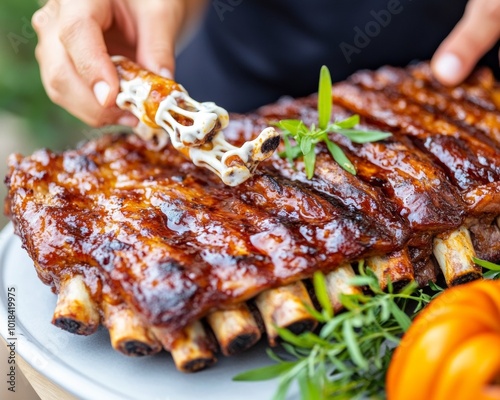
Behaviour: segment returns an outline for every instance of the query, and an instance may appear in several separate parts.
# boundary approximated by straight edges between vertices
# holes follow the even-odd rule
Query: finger
[[[125,113],[116,107],[110,108],[105,108],[98,103],[91,89],[77,72],[59,40],[56,29],[50,29],[39,36],[39,41],[35,53],[40,66],[41,78],[49,98],[55,103],[64,108],[72,114],[86,123],[92,126],[99,126],[116,122]]]
[[[175,51],[175,42],[182,25],[184,17],[184,6],[182,1],[173,1],[155,0],[145,3],[141,3],[137,10],[137,27],[138,37],[137,60],[143,67],[161,75],[171,78],[173,76],[175,65],[174,57]]]
[[[446,85],[456,85],[465,79],[470,73],[479,59],[495,44],[500,36],[500,1],[496,0],[471,0],[466,9],[464,16],[450,34],[443,42],[438,49],[433,57],[431,65],[436,78]]]
[[[112,19],[111,6],[108,1],[100,1],[92,0],[83,2],[73,2],[60,10],[59,39],[65,49],[74,68],[85,84],[93,90],[95,98],[102,106],[107,107],[114,105],[119,86],[117,72],[110,58],[102,32],[109,27]]]

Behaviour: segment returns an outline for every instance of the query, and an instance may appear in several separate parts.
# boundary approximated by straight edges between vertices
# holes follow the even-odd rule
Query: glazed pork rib
[[[360,127],[389,130],[394,136],[378,143],[354,144],[339,134],[330,135],[357,167],[357,176],[351,175],[332,160],[325,148],[318,144],[315,177],[308,181],[300,159],[293,166],[276,155],[262,162],[258,173],[240,185],[229,188],[207,169],[198,168],[171,147],[158,151],[137,136],[106,136],[60,154],[41,149],[29,157],[11,156],[6,180],[9,190],[5,208],[36,267],[40,279],[59,295],[53,323],[74,333],[91,334],[101,321],[110,331],[112,347],[128,355],[154,354],[162,347],[171,352],[178,369],[185,371],[199,370],[215,362],[215,341],[227,356],[254,345],[264,328],[272,344],[277,338],[275,325],[298,331],[316,326],[303,303],[313,305],[303,281],[319,269],[326,273],[331,302],[339,310],[339,294],[357,291],[348,285],[352,262],[363,258],[384,283],[387,277],[401,285],[415,279],[423,285],[437,277],[438,264],[449,285],[481,277],[481,272],[471,260],[475,253],[494,262],[500,260],[499,232],[495,219],[500,213],[500,152],[493,125],[470,126],[468,121],[477,121],[479,116],[496,115],[492,88],[473,75],[460,97],[430,80],[424,65],[406,70],[384,69],[374,72],[360,72],[348,81],[334,85],[334,119],[357,113],[362,116]],[[241,146],[278,119],[299,118],[308,123],[316,121],[316,96],[303,99],[281,101],[247,116],[234,116],[225,133],[231,145]],[[426,86],[425,98],[415,89]],[[439,99],[440,107],[426,99]],[[402,81],[410,88],[402,91]]]

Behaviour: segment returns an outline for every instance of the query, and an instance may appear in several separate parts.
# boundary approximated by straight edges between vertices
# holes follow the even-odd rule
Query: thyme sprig
[[[320,271],[314,274],[313,283],[316,296],[321,307],[321,312],[310,308],[309,312],[323,325],[318,333],[307,332],[297,335],[285,329],[278,328],[278,332],[283,341],[282,346],[287,353],[284,357],[269,349],[267,353],[276,364],[241,373],[233,379],[240,381],[256,381],[274,379],[280,379],[273,400],[284,400],[293,381],[298,381],[302,400],[385,398],[385,378],[392,354],[402,335],[409,327],[412,321],[425,306],[445,289],[430,281],[427,291],[418,288],[416,283],[412,282],[399,292],[395,292],[392,283],[388,280],[386,292],[381,288],[378,279],[372,271],[364,267],[364,262],[360,261],[358,267],[359,275],[352,279],[349,284],[369,289],[361,294],[341,295],[340,299],[345,310],[335,316],[329,300],[324,276]],[[474,257],[474,262],[485,269],[484,278],[500,279],[500,265]]]
[[[500,265],[498,265],[489,261],[479,259],[475,257],[473,257],[473,261],[478,265],[482,267],[487,270],[487,271],[483,273],[483,277],[486,279],[500,279]]]
[[[386,292],[382,290],[375,274],[360,262],[359,275],[351,280],[350,285],[369,288],[371,294],[359,294],[341,295],[340,299],[345,309],[342,313],[334,315],[326,290],[325,277],[321,272],[315,273],[313,280],[316,296],[322,307],[322,311],[310,310],[311,314],[323,325],[318,333],[307,332],[297,335],[285,329],[277,329],[284,342],[282,346],[288,355],[283,357],[268,349],[269,355],[277,364],[242,373],[233,379],[241,381],[252,381],[279,378],[278,388],[274,396],[275,400],[285,399],[289,387],[294,380],[298,381],[301,393],[303,399],[325,399],[336,398],[354,399],[364,397],[383,397],[385,375],[390,361],[391,351],[400,341],[400,336],[409,328],[413,316],[431,300],[432,296],[417,288],[416,283],[412,283],[396,293],[390,281]]]
[[[292,119],[281,120],[276,124],[283,132],[285,150],[281,155],[287,158],[291,164],[297,157],[302,157],[308,179],[312,178],[314,174],[316,155],[315,148],[317,143],[324,142],[335,161],[344,169],[352,174],[356,175],[356,168],[338,145],[329,139],[328,134],[334,132],[345,136],[355,143],[364,143],[378,141],[388,138],[391,134],[387,132],[355,129],[360,121],[360,116],[356,114],[342,120],[331,123],[332,103],[332,85],[330,73],[326,66],[321,66],[318,91],[318,124],[305,125],[302,120]]]

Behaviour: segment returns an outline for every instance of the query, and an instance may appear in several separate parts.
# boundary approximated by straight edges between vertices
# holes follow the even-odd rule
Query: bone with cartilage
[[[207,168],[219,176],[226,185],[235,186],[250,178],[260,162],[270,157],[278,147],[280,139],[279,133],[272,127],[265,128],[257,138],[238,147],[231,144],[226,140],[222,131],[229,123],[229,117],[227,111],[212,102],[198,102],[191,98],[183,87],[174,81],[141,69],[136,64],[122,57],[113,57],[120,79],[120,90],[116,102],[119,108],[129,111],[139,119],[139,124],[135,129],[136,133],[148,142],[154,149],[161,149],[167,145],[169,138],[173,147],[192,160],[195,165]]]
[[[270,157],[279,144],[279,135],[274,128],[269,127],[263,130],[256,139],[246,142],[239,148],[230,144],[226,141],[222,132],[218,132],[214,137],[211,142],[199,147],[191,147],[189,150],[189,156],[195,165],[204,167],[210,170],[219,176],[226,185],[235,186],[245,181],[251,177],[260,162]]]
[[[103,324],[108,328],[112,347],[116,350],[128,356],[141,356],[154,354],[162,350],[162,346],[150,330],[125,303],[114,304],[105,298],[101,304],[104,316]]]
[[[473,259],[475,252],[470,236],[469,231],[463,226],[456,230],[448,233],[441,234],[434,238],[433,247],[433,253],[444,275],[447,285],[451,286],[475,279],[480,278],[482,273],[480,267],[476,265]]]
[[[262,317],[268,337],[269,344],[273,346],[277,344],[278,332],[276,328],[286,328],[297,334],[314,329],[318,322],[309,312],[306,305],[313,307],[309,294],[303,282],[299,281],[288,285],[277,288],[267,290],[259,294],[255,300],[256,305]]]
[[[97,305],[93,299],[81,275],[75,275],[61,280],[59,290],[57,304],[53,316],[52,323],[60,328],[70,332],[82,335],[90,335],[96,331],[100,323],[100,317]]]
[[[172,337],[170,330],[160,327],[154,327],[151,329],[153,333],[162,344],[166,351],[170,351],[177,369],[183,372],[195,372],[203,369],[211,365],[217,361],[214,352],[214,344],[211,338],[207,333],[204,327],[200,321],[194,321],[188,324],[178,336]]]
[[[253,346],[261,338],[261,333],[258,325],[249,308],[244,302],[233,306],[229,309],[219,310],[212,313],[207,316],[207,320],[216,338],[222,353],[227,356],[239,353]]]
[[[402,286],[414,280],[414,272],[408,249],[404,247],[404,249],[381,256],[374,256],[366,258],[366,266],[368,267],[374,272],[378,279],[381,288],[385,289],[389,280],[393,283],[397,283],[398,286]]]
[[[351,264],[346,263],[341,265],[325,276],[326,282],[326,287],[330,302],[332,305],[334,312],[338,312],[343,309],[343,305],[341,301],[341,295],[350,295],[361,294],[362,292],[359,287],[351,285],[349,281],[356,276]]]

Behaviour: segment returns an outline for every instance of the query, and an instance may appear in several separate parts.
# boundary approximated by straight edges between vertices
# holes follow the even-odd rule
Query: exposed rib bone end
[[[207,320],[214,333],[223,354],[228,356],[240,353],[253,346],[261,338],[261,332],[247,305],[243,303],[236,306],[232,309],[216,311],[207,316]]]
[[[317,324],[317,320],[310,315],[304,304],[314,307],[304,284],[300,281],[289,285],[265,291],[258,295],[255,301],[263,320],[268,337],[269,344],[272,346],[276,345],[278,334],[276,327],[288,329],[297,334],[307,331],[313,331]]]
[[[340,299],[340,295],[361,294],[361,288],[349,285],[349,280],[355,277],[354,270],[350,264],[344,264],[326,275],[327,292],[335,313],[342,310],[343,306]]]
[[[128,356],[141,356],[154,354],[158,352],[162,349],[161,345],[151,332],[144,325],[137,317],[132,310],[124,304],[113,305],[103,301],[102,306],[104,313],[104,325],[108,328],[112,347],[116,350]]]
[[[464,283],[481,277],[481,268],[474,263],[475,251],[472,244],[469,232],[465,227],[460,227],[457,231],[440,235],[434,239],[433,253],[443,273],[448,286]]]
[[[53,316],[52,323],[56,326],[69,332],[82,335],[90,335],[96,331],[100,322],[100,317],[97,306],[92,299],[88,289],[80,275],[76,275],[61,281],[56,308]]]
[[[209,367],[214,364],[217,360],[214,354],[214,344],[211,338],[207,334],[203,326],[200,321],[195,321],[186,327],[178,337],[172,338],[170,332],[162,328],[155,327],[151,330],[160,341],[166,350],[170,351],[177,369],[183,372],[196,372]]]
[[[366,258],[366,264],[374,272],[378,279],[382,290],[387,287],[388,278],[397,288],[402,288],[415,279],[413,266],[407,248],[382,256],[377,256]]]
[[[220,177],[225,184],[231,186],[236,186],[249,179],[261,161],[268,159],[272,155],[279,145],[280,139],[279,133],[274,128],[270,127],[263,130],[258,137],[251,141],[245,143],[239,148],[227,142],[222,132],[217,133],[213,138],[211,142],[205,146],[190,148],[189,155],[195,165],[204,167],[209,169]]]

